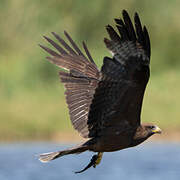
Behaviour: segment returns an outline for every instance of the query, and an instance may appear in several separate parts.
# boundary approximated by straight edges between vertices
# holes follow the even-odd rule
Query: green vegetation
[[[56,133],[62,131],[71,131],[72,129],[69,119],[67,108],[63,94],[63,88],[59,81],[57,74],[58,69],[45,60],[46,53],[38,47],[38,43],[46,45],[49,44],[43,40],[42,35],[53,36],[49,33],[54,31],[63,36],[63,30],[67,30],[79,45],[85,39],[93,56],[99,66],[102,64],[102,60],[105,55],[109,55],[103,43],[103,38],[107,36],[104,26],[107,24],[113,24],[112,18],[121,16],[121,9],[127,9],[132,16],[136,10],[140,14],[142,21],[148,28],[150,34],[152,47],[151,72],[151,79],[146,92],[143,110],[142,119],[151,122],[155,122],[161,127],[165,129],[180,129],[179,111],[180,103],[180,82],[179,84],[180,74],[179,70],[180,62],[180,55],[179,51],[180,37],[180,13],[179,9],[180,5],[180,1],[172,0],[157,1],[153,0],[149,1],[147,0],[141,1],[137,0],[121,1],[115,2],[106,0],[104,1],[95,1],[77,0],[76,2],[71,0],[67,1],[40,1],[42,0],[32,1],[25,0],[11,1],[1,0],[0,32],[0,100],[0,140],[21,139],[27,139],[50,138]]]

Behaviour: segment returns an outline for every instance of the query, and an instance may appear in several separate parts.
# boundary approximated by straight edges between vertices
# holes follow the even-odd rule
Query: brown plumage
[[[112,58],[108,57],[104,57],[103,66],[99,71],[85,43],[83,41],[83,47],[85,51],[85,54],[81,51],[68,34],[67,32],[64,32],[66,37],[71,45],[70,46],[60,37],[55,33],[52,33],[61,45],[59,45],[47,37],[44,38],[58,51],[55,51],[41,45],[40,46],[51,55],[48,60],[66,71],[60,71],[59,74],[61,81],[64,84],[65,88],[66,101],[68,105],[70,117],[73,127],[85,138],[89,138],[86,142],[74,148],[62,151],[54,152],[40,155],[40,160],[46,162],[68,154],[80,153],[88,150],[98,152],[98,155],[94,155],[89,165],[83,170],[81,172],[92,166],[96,166],[100,161],[103,152],[107,152],[119,150],[135,146],[141,143],[155,133],[160,133],[161,131],[157,126],[150,124],[140,124],[140,118],[141,110],[144,93],[149,78],[150,50],[150,42],[148,33],[145,26],[142,28],[138,14],[136,12],[134,17],[135,29],[127,12],[124,10],[122,11],[123,19],[115,19],[117,29],[119,33],[116,32],[111,25],[106,26],[110,39],[105,38],[104,41],[106,46],[112,54]]]

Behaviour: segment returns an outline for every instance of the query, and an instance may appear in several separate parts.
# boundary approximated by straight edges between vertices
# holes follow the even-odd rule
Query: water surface
[[[166,143],[146,143],[145,145],[141,145],[137,147],[111,153],[105,153],[102,161],[100,165],[95,168],[97,169],[92,168],[81,174],[74,174],[74,172],[80,170],[88,164],[93,154],[94,153],[89,152],[78,155],[72,155],[66,156],[48,163],[42,163],[37,160],[37,155],[44,152],[55,151],[59,149],[63,149],[67,147],[71,147],[73,145],[65,145],[46,143],[35,143],[13,144],[0,144],[0,180],[90,180],[94,179],[113,180],[119,179],[126,180],[180,180],[180,143]]]

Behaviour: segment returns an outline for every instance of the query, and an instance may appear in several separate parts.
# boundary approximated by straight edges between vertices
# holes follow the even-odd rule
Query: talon
[[[80,171],[74,172],[77,173],[81,173],[93,166],[95,168],[101,161],[103,153],[101,152],[97,153],[99,154],[93,156],[91,159],[90,163],[83,169]]]
[[[95,166],[99,164],[100,164],[101,160],[102,160],[103,152],[99,152],[97,156],[97,158],[95,162]]]

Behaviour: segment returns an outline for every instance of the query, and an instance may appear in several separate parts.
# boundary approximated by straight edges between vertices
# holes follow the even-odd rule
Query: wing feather
[[[114,29],[110,26],[106,28],[109,35],[110,39],[105,38],[104,41],[107,47],[113,55],[113,58],[105,57],[104,60],[103,65],[101,69],[102,77],[95,91],[94,97],[92,101],[88,119],[89,131],[89,137],[96,137],[104,135],[109,133],[113,128],[116,129],[119,125],[119,129],[124,128],[133,128],[137,127],[140,123],[140,117],[142,104],[144,93],[149,77],[150,49],[150,45],[149,36],[146,28],[142,29],[141,23],[138,15],[136,12],[134,17],[135,23],[135,30],[129,16],[127,12],[124,9],[123,14],[123,19],[115,19],[120,36],[116,33]]]
[[[60,42],[61,46],[49,38],[45,36],[44,37],[58,52],[58,53],[51,49],[40,45],[43,49],[52,56],[46,58],[50,61],[50,62],[67,71],[60,71],[59,74],[61,81],[64,85],[65,89],[66,101],[68,105],[70,117],[72,123],[74,128],[84,137],[88,137],[89,132],[87,123],[90,106],[94,95],[95,90],[98,84],[100,77],[100,73],[89,52],[85,43],[83,43],[84,51],[85,49],[86,57],[72,39],[69,34],[65,30],[64,34],[72,47],[69,46],[60,36],[53,32],[54,37]]]
[[[88,49],[86,44],[85,43],[84,41],[83,43],[83,47],[86,53],[86,54],[91,62],[96,66],[94,67],[97,67]]]
[[[61,37],[54,32],[51,33],[55,36],[55,37],[63,46],[68,52],[69,50],[69,53],[73,55],[74,54],[75,55],[76,54],[74,50],[64,41]]]

